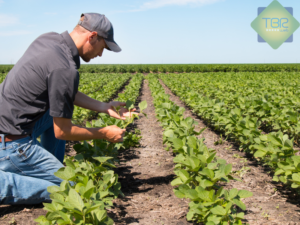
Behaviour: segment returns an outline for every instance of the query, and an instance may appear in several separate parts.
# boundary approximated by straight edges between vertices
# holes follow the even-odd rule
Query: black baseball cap
[[[96,31],[98,35],[99,36],[104,38],[105,42],[110,50],[115,52],[119,52],[122,50],[114,40],[113,35],[113,27],[111,23],[105,16],[106,15],[95,13],[82,13],[81,17],[84,16],[84,20],[78,22],[79,25],[92,32],[92,31]]]

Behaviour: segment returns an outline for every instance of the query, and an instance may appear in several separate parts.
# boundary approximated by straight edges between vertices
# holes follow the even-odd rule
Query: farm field
[[[82,67],[79,90],[93,98],[106,102],[114,100],[127,102],[127,108],[136,107],[138,112],[142,112],[137,119],[129,121],[120,121],[107,116],[75,107],[72,123],[89,127],[102,127],[114,124],[127,130],[123,144],[112,144],[103,140],[93,140],[86,142],[68,142],[66,146],[65,168],[60,169],[56,175],[65,180],[60,187],[50,187],[52,202],[44,205],[14,206],[0,205],[0,224],[179,224],[223,224],[300,224],[300,156],[298,152],[300,141],[300,98],[298,65],[277,65],[207,65],[204,71],[204,65],[151,65],[125,65],[105,65],[101,67]],[[4,81],[7,70],[0,77],[0,82]],[[77,184],[71,187],[69,181]]]

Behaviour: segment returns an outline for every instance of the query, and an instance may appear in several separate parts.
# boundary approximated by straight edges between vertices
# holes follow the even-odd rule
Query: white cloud
[[[0,27],[9,26],[17,24],[19,21],[19,19],[17,17],[9,15],[4,14],[0,14]]]
[[[14,36],[23,35],[30,34],[31,32],[23,30],[18,30],[20,31],[9,31],[5,32],[4,30],[4,32],[0,32],[0,37],[10,36]]]
[[[225,0],[155,0],[147,2],[140,6],[141,7],[135,10],[130,10],[133,11],[143,11],[145,10],[159,8],[172,5],[191,5],[201,6],[209,4],[212,4],[218,2],[223,1]]]

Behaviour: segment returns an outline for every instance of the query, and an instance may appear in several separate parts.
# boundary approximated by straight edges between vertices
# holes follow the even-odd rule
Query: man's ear
[[[95,31],[91,32],[90,32],[88,36],[88,39],[90,43],[95,43],[95,42],[97,39],[97,32]]]

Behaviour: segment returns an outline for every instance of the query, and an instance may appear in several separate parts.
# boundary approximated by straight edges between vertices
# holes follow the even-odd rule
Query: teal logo
[[[258,42],[267,42],[273,49],[277,49],[285,42],[292,42],[293,38],[293,33],[299,28],[300,24],[293,16],[293,10],[291,7],[287,8],[283,7],[278,1],[274,0],[268,7],[264,8],[258,8],[258,17],[251,23],[251,27],[258,33]]]

